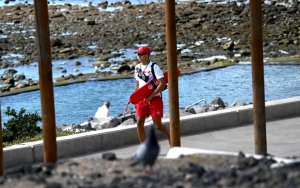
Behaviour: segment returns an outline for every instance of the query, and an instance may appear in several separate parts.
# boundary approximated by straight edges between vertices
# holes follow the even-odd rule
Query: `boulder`
[[[65,16],[61,13],[60,12],[56,13],[50,16],[50,18],[56,18],[63,17]]]
[[[108,1],[103,1],[105,2],[98,3],[98,6],[103,9],[106,9],[108,5]]]
[[[126,122],[127,121],[128,124],[128,121],[127,120],[131,120],[129,121],[134,123],[130,124],[132,125],[136,123],[136,117],[135,113],[133,114],[126,114],[124,117],[123,115],[117,118],[119,123],[119,124],[123,124],[124,126],[124,122]]]
[[[67,81],[68,80],[71,79],[75,79],[75,76],[72,74],[70,74],[66,76]]]
[[[244,102],[238,101],[236,101],[230,105],[230,107],[237,106],[243,106],[248,105]]]
[[[242,49],[239,51],[242,57],[249,56],[251,55],[251,50],[249,49]]]
[[[115,127],[119,125],[119,122],[117,118],[115,117],[109,117],[105,118],[93,118],[95,119],[88,121],[91,123],[91,127],[97,130],[101,130],[102,129]]]
[[[11,91],[9,90],[14,86],[10,84],[6,84],[1,87],[1,92]]]
[[[28,80],[27,81],[27,85],[30,86],[34,86],[38,85],[38,81]]]
[[[17,81],[21,80],[25,80],[26,78],[24,74],[17,74],[15,77]]]
[[[131,69],[129,65],[121,65],[117,70],[118,73],[120,73],[124,71],[130,71]]]
[[[96,66],[98,68],[103,69],[108,67],[112,64],[110,62],[106,61],[99,61],[95,63],[94,66]]]
[[[29,86],[24,82],[17,82],[16,86],[14,87],[18,89],[23,88]]]
[[[77,61],[76,61],[72,63],[74,64],[73,65],[77,66],[81,65],[81,62]]]
[[[195,113],[186,112],[185,108],[180,108],[179,111],[179,115],[181,116],[185,116],[190,115]],[[170,113],[168,112],[164,114],[163,118],[169,118],[170,117]]]
[[[234,46],[234,42],[232,41],[229,42],[223,45],[223,49],[225,50],[229,50],[232,51]]]
[[[121,124],[119,126],[134,125],[136,122],[135,123],[134,119],[128,119],[126,120]]]
[[[92,20],[90,21],[86,21],[86,25],[95,25],[96,22]]]
[[[204,105],[200,107],[196,106],[198,107],[193,107],[193,108],[197,115],[199,113],[204,113],[209,111],[209,106],[205,105]]]
[[[104,55],[98,58],[96,59],[99,61],[107,61],[111,58],[113,58],[117,56],[113,54],[106,54],[108,55]],[[102,53],[104,54],[104,52]]]
[[[226,106],[224,102],[221,98],[217,97],[216,97],[211,101],[212,107],[214,107],[221,108],[219,107],[224,108],[226,107]]]
[[[68,53],[72,51],[72,49],[70,48],[65,48],[59,51],[61,53]]]
[[[58,46],[56,47],[62,47],[60,46],[64,45],[60,39],[56,38],[52,38],[50,42],[51,42],[51,46],[54,47]]]
[[[12,85],[13,88],[15,85],[14,79],[13,78],[9,78],[5,80],[4,83],[5,85],[9,84]]]
[[[195,110],[193,108],[189,108],[185,110],[187,112],[192,114],[196,114]]]
[[[13,69],[9,69],[5,71],[4,70],[4,75],[6,75],[6,78],[12,78],[15,73],[17,73],[17,71]]]

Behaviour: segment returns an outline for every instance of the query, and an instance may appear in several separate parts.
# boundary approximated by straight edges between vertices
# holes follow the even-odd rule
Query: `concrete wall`
[[[130,125],[128,126],[120,126],[113,128],[67,136],[57,138],[57,149],[59,158],[75,156],[76,155],[85,154],[102,150],[130,144],[139,143],[136,130],[136,125]],[[184,134],[200,132],[242,125],[253,122],[253,105],[246,105],[248,106],[234,107],[222,110],[186,116],[182,116],[180,119],[180,129],[182,135]],[[43,162],[43,141],[37,141],[35,142],[30,142],[19,145],[16,145],[4,148],[4,164],[5,168],[11,167],[23,164]],[[266,120],[270,120],[275,119],[300,115],[300,97],[295,97],[281,100],[266,102]],[[169,130],[169,119],[163,119],[163,123]],[[157,132],[158,138],[164,138],[164,134]],[[146,126],[152,123],[149,121]]]

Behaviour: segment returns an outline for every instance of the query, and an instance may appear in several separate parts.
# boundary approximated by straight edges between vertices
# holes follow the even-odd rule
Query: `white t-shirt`
[[[102,105],[104,106],[99,107],[95,115],[95,118],[104,118],[109,117],[109,110],[106,105]]]
[[[148,75],[148,81],[146,82],[150,82],[154,77],[151,70],[151,65],[152,67],[153,62],[150,61],[147,65],[142,65],[140,62],[139,64],[135,66],[135,73],[134,75],[135,79],[139,82],[139,88],[143,87],[146,83],[145,81],[138,77],[138,71],[136,69],[137,68],[141,69],[143,74],[144,73],[147,77]],[[158,65],[156,63],[153,68],[154,69],[154,73],[156,77],[156,79],[160,79],[160,78],[164,77],[164,75],[162,71]],[[160,93],[158,93],[158,94],[154,96],[160,96]]]

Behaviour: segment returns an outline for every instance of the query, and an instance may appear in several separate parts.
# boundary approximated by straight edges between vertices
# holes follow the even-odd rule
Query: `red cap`
[[[150,48],[146,46],[143,46],[141,47],[133,53],[137,53],[140,54],[145,53],[150,54],[151,52]]]

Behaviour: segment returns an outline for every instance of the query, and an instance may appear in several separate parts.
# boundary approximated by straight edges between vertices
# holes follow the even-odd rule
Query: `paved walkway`
[[[242,151],[248,154],[255,154],[254,133],[254,128],[253,124],[247,124],[242,126],[225,129],[206,132],[189,135],[183,135],[181,138],[181,147],[186,148],[192,148],[221,151],[232,152],[237,152]],[[267,122],[267,151],[268,153],[277,157],[289,157],[296,156],[300,157],[300,116],[296,116]],[[106,150],[81,156],[71,157],[74,158],[101,158],[103,153],[112,152],[116,154],[117,158],[129,158],[134,154],[138,146],[137,144],[135,145],[129,145],[108,150]],[[160,153],[160,157],[166,156],[170,148],[167,140],[158,140],[161,148]]]

